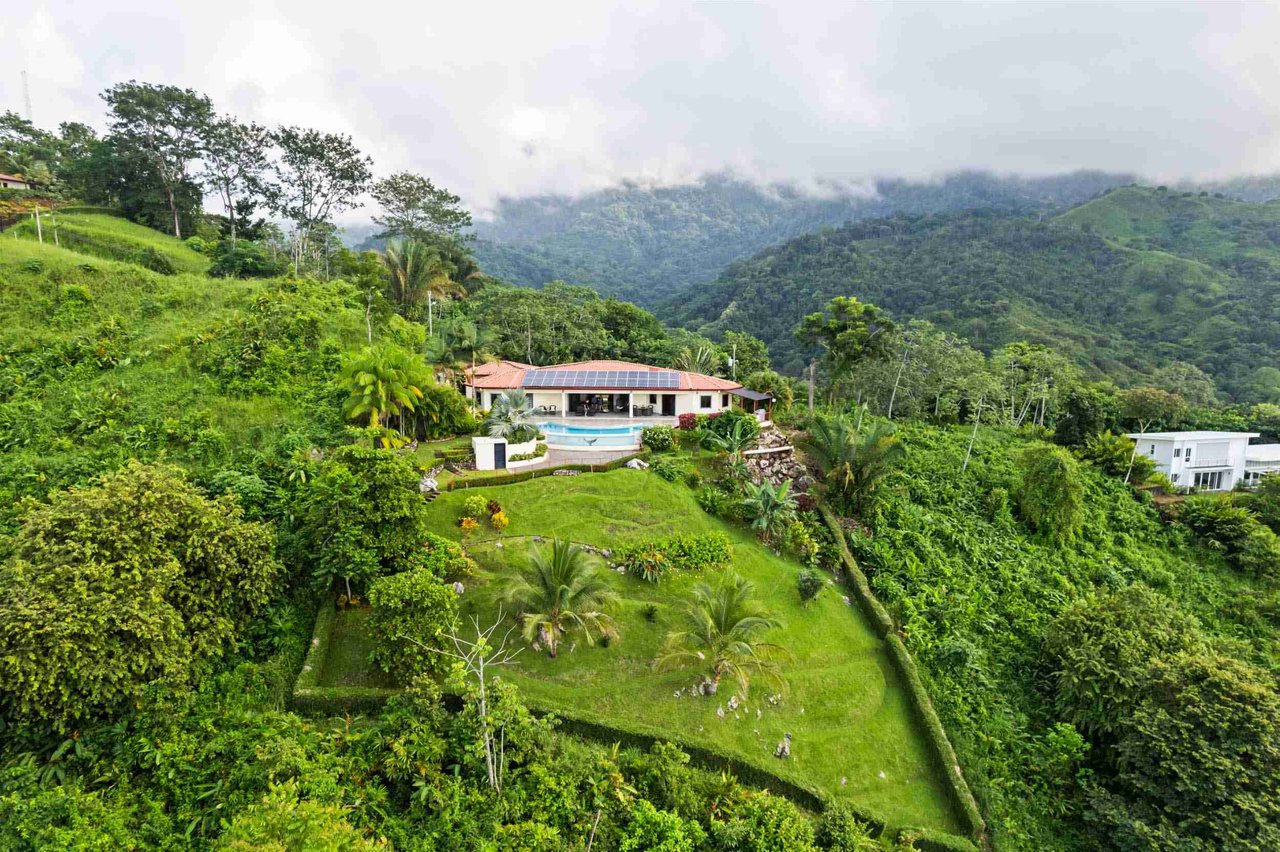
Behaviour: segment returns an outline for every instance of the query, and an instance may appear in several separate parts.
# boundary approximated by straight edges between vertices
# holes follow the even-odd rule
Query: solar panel
[[[680,375],[672,371],[577,370],[557,369],[536,369],[526,371],[522,384],[523,388],[597,388],[620,389],[677,389],[680,385]]]

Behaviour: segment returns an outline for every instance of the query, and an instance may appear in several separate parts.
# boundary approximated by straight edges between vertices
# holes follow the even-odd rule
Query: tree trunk
[[[175,237],[181,240],[180,222],[174,194],[172,187],[166,185],[166,194],[172,217]]]
[[[893,387],[887,409],[887,419],[892,420],[893,416],[893,409],[901,377],[906,365],[909,351],[909,349],[904,349],[901,362],[895,378],[895,382]]]
[[[433,337],[433,296],[429,288],[427,293],[428,297],[428,330],[429,338]]]
[[[974,425],[963,462],[961,472],[963,473],[967,468],[968,463],[977,433],[985,397],[980,397],[979,404],[975,416]]]
[[[1140,443],[1143,439],[1145,434],[1145,429],[1150,425],[1150,421],[1140,423],[1140,432],[1139,437],[1135,441],[1124,480],[1127,485],[1130,481],[1131,475]]]
[[[809,366],[808,391],[808,410],[811,415],[814,411],[815,401],[816,367],[816,359],[812,359]]]

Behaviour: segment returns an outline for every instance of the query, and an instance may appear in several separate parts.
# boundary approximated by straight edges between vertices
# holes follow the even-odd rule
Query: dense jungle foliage
[[[898,429],[906,451],[902,463],[849,541],[876,592],[898,621],[985,811],[998,848],[1241,849],[1273,848],[1280,834],[1280,805],[1271,792],[1280,776],[1280,755],[1275,746],[1278,701],[1275,674],[1280,663],[1279,596],[1274,583],[1236,565],[1213,538],[1181,523],[1168,526],[1149,501],[1139,500],[1119,479],[1088,464],[1055,474],[1054,494],[1071,491],[1071,499],[1049,500],[1068,522],[1045,528],[1041,506],[1026,504],[1026,490],[1045,487],[1045,456],[1062,451],[1003,431],[980,429],[967,469],[961,474],[969,430],[906,425]],[[1240,523],[1261,526],[1246,515]]]
[[[538,287],[561,278],[647,307],[704,282],[712,281],[730,262],[754,254],[762,248],[808,232],[861,219],[896,214],[934,214],[981,207],[1015,213],[1056,211],[1084,201],[1100,192],[1130,182],[1129,176],[1085,172],[1035,180],[978,173],[953,174],[935,183],[882,179],[864,187],[831,186],[814,193],[787,186],[763,186],[727,175],[708,176],[695,183],[667,187],[626,184],[577,197],[549,196],[501,199],[492,221],[477,222],[477,255],[487,272],[522,286]]]
[[[1271,354],[1280,343],[1276,237],[1280,206],[1229,201],[1204,195],[1184,196],[1153,189],[1126,186],[1056,219],[1044,220],[987,211],[868,220],[800,237],[730,266],[717,282],[694,290],[663,312],[709,335],[727,329],[746,331],[765,340],[778,367],[797,372],[810,354],[792,335],[802,318],[836,295],[853,295],[905,318],[929,320],[987,352],[1019,339],[1046,344],[1098,375],[1126,384],[1174,359],[1196,364],[1234,398],[1244,401],[1276,400],[1280,377]]]

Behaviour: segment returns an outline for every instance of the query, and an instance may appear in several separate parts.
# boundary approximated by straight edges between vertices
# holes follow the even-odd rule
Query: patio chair
[[[554,415],[558,414],[558,410],[556,405],[553,404],[546,407],[549,414]]]

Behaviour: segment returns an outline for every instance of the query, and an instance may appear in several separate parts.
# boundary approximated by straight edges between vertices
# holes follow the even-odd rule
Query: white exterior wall
[[[1138,452],[1156,462],[1158,470],[1168,475],[1178,488],[1189,488],[1194,486],[1196,473],[1218,470],[1225,471],[1220,490],[1230,490],[1244,477],[1246,448],[1249,440],[1247,436],[1231,437],[1222,436],[1209,439],[1157,438],[1145,437],[1137,440]]]
[[[676,394],[676,416],[686,413],[703,414],[710,414],[720,412],[732,407],[733,396],[727,392],[715,391],[683,391]],[[708,409],[701,407],[701,397],[705,395],[711,397],[711,405]],[[727,395],[729,405],[723,405],[723,398]]]

